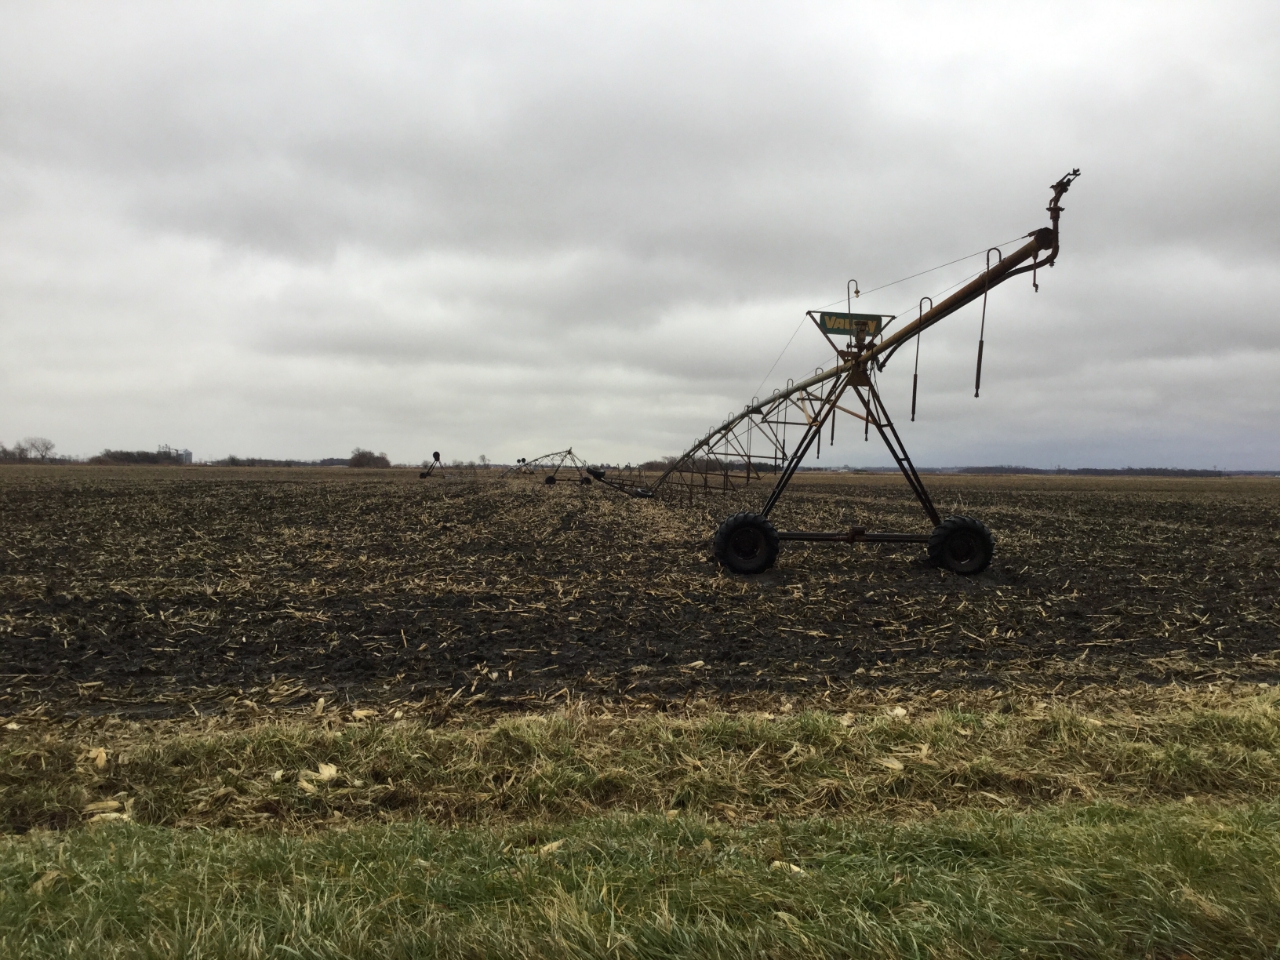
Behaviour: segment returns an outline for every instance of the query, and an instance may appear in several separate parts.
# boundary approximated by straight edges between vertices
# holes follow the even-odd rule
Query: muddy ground
[[[986,573],[965,579],[927,565],[920,547],[785,546],[776,570],[755,579],[726,575],[710,559],[710,533],[735,506],[718,499],[683,505],[627,500],[599,487],[546,487],[524,480],[418,478],[417,472],[296,469],[31,467],[0,468],[0,715],[29,711],[158,715],[213,710],[235,698],[280,706],[315,700],[371,702],[431,697],[504,709],[527,709],[565,697],[662,703],[784,695],[802,701],[865,687],[919,694],[960,689],[1061,692],[1101,686],[1280,680],[1280,480],[928,477],[941,512],[971,514],[985,520],[997,536],[997,559]],[[928,530],[900,477],[854,475],[800,480],[773,516],[782,528],[835,529],[858,521],[874,529]]]

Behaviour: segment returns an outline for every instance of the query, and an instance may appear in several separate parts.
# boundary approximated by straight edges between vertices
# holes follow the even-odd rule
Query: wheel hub
[[[730,540],[730,548],[736,557],[745,560],[753,560],[760,552],[763,545],[763,535],[758,529],[739,529]]]
[[[978,546],[976,539],[973,535],[965,533],[954,535],[948,540],[947,549],[949,559],[958,564],[965,564],[971,561],[976,555]]]

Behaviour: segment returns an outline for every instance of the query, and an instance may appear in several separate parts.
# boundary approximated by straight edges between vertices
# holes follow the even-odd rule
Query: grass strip
[[[678,716],[571,710],[550,714],[467,720],[436,727],[418,719],[381,720],[364,710],[360,719],[276,719],[249,725],[98,722],[94,725],[33,723],[0,738],[0,829],[12,833],[38,828],[66,828],[91,819],[128,817],[141,824],[174,826],[304,826],[323,822],[422,819],[442,824],[569,820],[614,811],[659,813],[675,809],[731,821],[860,814],[906,817],[968,807],[1000,808],[1072,801],[1161,802],[1189,797],[1244,803],[1280,789],[1280,718],[1269,696],[1220,701],[1186,698],[1157,713],[1085,713],[1061,704],[1005,713],[954,710],[840,715],[816,711],[787,716],[718,713]]]
[[[1222,807],[1178,803],[1136,809],[1107,804],[1078,804],[1027,811],[958,811],[906,823],[872,819],[818,819],[733,826],[697,817],[609,815],[560,823],[448,829],[428,824],[370,825],[311,833],[173,830],[129,824],[0,840],[0,954],[8,958],[202,958],[638,957],[1273,957],[1280,938],[1280,808],[1275,803]]]

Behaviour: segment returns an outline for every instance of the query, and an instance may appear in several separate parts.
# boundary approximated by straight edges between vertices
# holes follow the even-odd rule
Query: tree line
[[[21,462],[37,462],[46,463],[53,459],[52,455],[56,445],[46,438],[35,436],[25,438],[10,448],[0,441],[0,461]]]

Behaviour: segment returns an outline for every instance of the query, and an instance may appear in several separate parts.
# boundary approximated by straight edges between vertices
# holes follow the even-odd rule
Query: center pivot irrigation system
[[[577,483],[586,487],[595,481],[634,497],[652,497],[653,493],[646,488],[619,478],[607,476],[604,469],[590,466],[569,448],[530,459],[521,458],[500,476],[527,475],[540,477],[545,485],[553,486],[557,483]]]
[[[1027,234],[1026,242],[1008,256],[995,247],[987,250],[987,267],[982,273],[936,305],[922,297],[918,317],[890,336],[884,333],[893,316],[812,311],[807,314],[836,351],[838,363],[763,400],[756,399],[687,449],[653,484],[647,486],[616,481],[610,485],[632,495],[651,497],[665,490],[688,492],[730,491],[773,477],[773,488],[759,513],[741,512],[727,518],[715,532],[714,549],[717,560],[734,572],[757,575],[774,565],[781,541],[860,543],[925,543],[932,560],[959,574],[976,574],[988,566],[995,545],[991,533],[979,520],[964,516],[941,518],[907,452],[876,387],[876,376],[903,345],[916,338],[916,374],[913,378],[912,419],[915,415],[919,338],[923,331],[981,297],[985,330],[986,299],[990,289],[1019,274],[1031,272],[1036,291],[1036,270],[1053,266],[1059,251],[1060,200],[1080,173],[1077,168],[1051,186],[1050,225]],[[864,432],[876,429],[934,528],[927,534],[872,532],[860,525],[843,532],[778,532],[768,518],[805,458],[829,424],[834,439],[834,415],[838,410],[864,422]],[[980,335],[974,396],[980,387],[983,339]],[[843,348],[832,335],[847,339]]]

